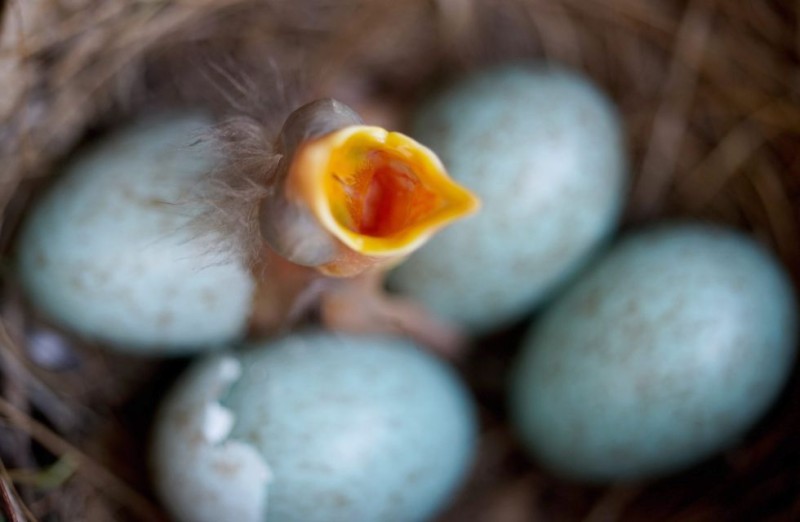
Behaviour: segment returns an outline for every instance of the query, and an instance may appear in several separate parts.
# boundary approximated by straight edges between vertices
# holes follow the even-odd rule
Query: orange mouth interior
[[[297,185],[300,192],[320,221],[329,231],[356,252],[373,256],[396,256],[410,253],[446,224],[477,210],[478,200],[468,191],[450,179],[437,157],[428,149],[402,134],[389,132],[376,127],[354,126],[342,129],[307,145],[299,158],[298,177],[305,181]]]
[[[332,176],[337,183],[330,188],[332,198],[345,203],[336,217],[341,225],[359,234],[372,237],[383,238],[390,237],[418,224],[441,204],[441,197],[435,192],[427,188],[409,165],[384,151],[372,151],[367,154],[365,165],[348,179],[344,179],[334,172]]]

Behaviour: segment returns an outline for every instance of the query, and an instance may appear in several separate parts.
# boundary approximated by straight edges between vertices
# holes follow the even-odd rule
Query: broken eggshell
[[[133,353],[175,354],[209,349],[244,335],[255,285],[248,270],[236,260],[224,258],[189,225],[200,210],[187,201],[196,183],[215,164],[216,156],[208,141],[197,141],[197,134],[208,127],[211,120],[199,114],[173,114],[142,121],[99,141],[69,164],[48,193],[32,209],[23,228],[18,246],[18,268],[20,279],[31,302],[53,320],[70,329]]]
[[[470,76],[422,105],[414,118],[411,135],[436,152],[454,179],[475,193],[483,202],[481,213],[449,228],[409,258],[393,275],[393,285],[401,292],[418,299],[440,315],[481,333],[517,318],[550,294],[553,288],[574,273],[613,230],[622,207],[627,180],[621,123],[611,102],[586,79],[574,73],[541,67],[505,66]]]
[[[795,353],[797,334],[797,307],[790,280],[773,257],[752,240],[740,234],[713,225],[666,225],[630,236],[604,256],[549,308],[529,335],[514,369],[510,396],[511,414],[523,442],[543,465],[561,475],[592,481],[644,479],[676,471],[733,445],[769,408],[788,378]]]
[[[476,432],[474,413],[465,388],[446,365],[401,339],[362,337],[306,332],[252,347],[240,353],[210,356],[191,367],[166,398],[155,426],[152,457],[156,486],[166,507],[180,521],[344,522],[361,521],[409,522],[427,520],[442,508],[464,477],[472,457]]]

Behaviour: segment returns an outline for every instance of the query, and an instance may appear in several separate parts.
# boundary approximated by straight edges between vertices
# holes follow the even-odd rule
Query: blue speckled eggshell
[[[231,437],[249,441],[263,454],[275,477],[268,493],[268,522],[409,521],[425,520],[442,507],[464,475],[472,456],[476,428],[471,403],[456,376],[441,363],[403,340],[313,334],[291,337],[242,355],[244,373],[224,402],[239,416]]]
[[[235,421],[225,441],[213,443],[221,450],[232,444],[256,449],[270,474],[264,499],[240,499],[236,504],[247,506],[267,505],[263,520],[270,522],[407,522],[427,520],[444,506],[464,477],[472,459],[477,432],[472,404],[462,383],[447,366],[404,340],[374,337],[359,337],[310,332],[291,336],[246,350],[224,365],[242,368],[226,393],[219,383],[210,385],[216,392],[193,382],[212,371],[220,360],[214,357],[197,364],[166,402],[154,441],[155,469],[174,478],[161,485],[162,495],[179,520],[182,513],[194,513],[193,503],[206,502],[202,510],[186,520],[223,520],[231,513],[217,512],[207,485],[242,482],[237,473],[254,473],[234,461],[228,466],[210,446],[203,450],[203,430],[186,426],[202,426],[212,404],[190,390],[219,395],[222,407],[231,412]],[[208,460],[216,462],[206,470],[220,477],[205,477],[191,471],[194,464]],[[254,474],[253,482],[265,478]],[[222,499],[236,493],[226,492]]]
[[[788,378],[796,346],[796,306],[790,283],[776,261],[749,238],[711,225],[669,225],[629,237],[604,257],[549,309],[526,341],[512,379],[511,410],[522,439],[542,464],[560,474],[590,480],[634,479],[664,474],[690,465],[735,443],[769,407]]]
[[[507,66],[472,76],[446,90],[419,109],[412,126],[412,135],[438,153],[452,177],[475,192],[484,203],[480,213],[441,232],[395,272],[392,283],[401,291],[421,300],[437,313],[482,332],[521,315],[577,269],[598,244],[615,228],[627,183],[626,166],[620,122],[608,99],[583,77],[561,70]]]
[[[244,336],[250,313],[255,282],[244,262],[218,254],[218,248],[192,227],[192,221],[203,209],[190,196],[204,174],[213,168],[220,157],[208,140],[197,142],[197,136],[211,125],[211,119],[201,113],[172,113],[141,120],[101,139],[68,163],[50,190],[32,209],[19,235],[17,262],[19,280],[32,303],[54,321],[74,331],[107,343],[111,347],[142,355],[175,355],[212,350]]]

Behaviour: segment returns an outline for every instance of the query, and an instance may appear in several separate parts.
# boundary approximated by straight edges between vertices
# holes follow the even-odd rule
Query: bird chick
[[[385,273],[425,243],[441,228],[478,210],[479,201],[473,194],[450,179],[435,153],[402,134],[367,125],[347,106],[332,99],[322,99],[302,106],[290,114],[274,140],[268,140],[268,131],[251,120],[236,120],[224,127],[230,161],[211,178],[229,189],[227,200],[213,205],[213,209],[233,207],[234,222],[245,230],[244,247],[259,284],[251,325],[254,332],[265,333],[287,327],[315,310],[325,326],[333,329],[358,332],[387,332],[404,334],[439,351],[451,352],[463,340],[457,328],[444,324],[413,303],[384,293],[382,285]],[[241,161],[244,149],[249,161]]]

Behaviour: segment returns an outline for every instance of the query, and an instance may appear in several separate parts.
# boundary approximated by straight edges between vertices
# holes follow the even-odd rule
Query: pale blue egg
[[[17,266],[21,283],[33,304],[52,320],[76,332],[106,342],[113,347],[140,354],[179,354],[211,349],[243,337],[248,324],[255,284],[249,269],[241,261],[220,255],[217,248],[190,225],[203,208],[191,197],[203,175],[212,170],[219,158],[209,141],[197,141],[198,133],[206,132],[212,120],[200,113],[174,113],[142,120],[102,138],[69,162],[45,196],[33,206],[21,231],[18,246]]]
[[[528,337],[513,374],[510,410],[523,441],[542,464],[560,474],[590,480],[635,479],[661,475],[689,466],[736,443],[772,404],[789,376],[796,348],[796,304],[789,279],[772,256],[749,238],[729,230],[705,225],[682,224],[660,227],[628,237],[594,265],[544,315]]]
[[[575,272],[614,228],[623,204],[627,183],[625,155],[621,125],[613,105],[587,79],[567,71],[541,67],[505,66],[468,77],[424,104],[415,115],[411,134],[438,154],[452,177],[479,196],[483,204],[481,212],[441,232],[394,273],[393,284],[401,291],[420,300],[438,314],[461,323],[475,331],[485,331],[520,316],[549,295],[554,288]]]
[[[476,434],[474,411],[466,390],[452,370],[443,363],[404,340],[376,337],[362,337],[309,332],[297,334],[235,354],[211,358],[197,364],[168,397],[157,425],[154,443],[155,476],[162,498],[178,520],[300,522],[406,522],[427,520],[444,507],[464,477],[472,459]]]

